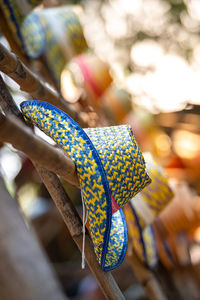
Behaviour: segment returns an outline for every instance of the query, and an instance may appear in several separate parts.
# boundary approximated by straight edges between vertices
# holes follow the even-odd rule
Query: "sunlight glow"
[[[172,111],[180,109],[184,107],[185,103],[189,102],[196,103],[200,103],[199,87],[200,69],[194,70],[184,59],[177,55],[173,54],[165,54],[160,45],[155,42],[147,41],[143,42],[140,42],[133,46],[131,53],[131,57],[134,64],[138,66],[138,72],[133,74],[128,78],[127,85],[128,89],[136,96],[137,104],[145,96],[150,97],[152,104],[152,109],[158,108],[156,109],[163,111]],[[139,68],[147,68],[146,72],[145,70]],[[197,53],[195,57],[196,59]]]
[[[196,134],[192,133],[188,131],[182,130],[176,130],[173,135],[174,147],[176,154],[182,158],[190,159],[194,159],[198,154],[200,150],[200,136]]]

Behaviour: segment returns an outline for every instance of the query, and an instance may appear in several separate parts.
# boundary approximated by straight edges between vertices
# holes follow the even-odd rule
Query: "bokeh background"
[[[116,86],[123,102],[119,108],[115,101],[109,105],[110,93],[108,89],[100,99],[93,99],[86,104],[84,113],[90,116],[91,126],[96,126],[96,120],[101,117],[95,108],[102,109],[106,119],[111,117],[113,125],[130,123],[142,150],[151,152],[165,169],[169,177],[185,181],[198,195],[200,191],[200,90],[199,86],[200,72],[200,2],[196,0],[93,0],[72,1],[46,0],[36,9],[65,5],[76,5],[85,36],[91,51],[107,64],[112,81],[113,90]],[[18,202],[25,219],[29,220],[34,228],[67,295],[72,299],[104,299],[88,269],[81,270],[81,257],[67,230],[31,162],[20,153],[8,145],[2,145],[0,152],[0,169],[10,193],[17,196]],[[127,299],[146,299],[145,291],[138,283],[126,260],[114,274]],[[84,87],[82,75],[71,60],[62,74],[61,79],[61,91],[69,96],[72,102],[76,102],[77,95],[84,91]],[[198,264],[200,260],[200,234],[197,227],[190,243],[181,236],[178,243],[179,247],[180,265]],[[182,289],[182,299],[199,299],[199,286],[194,279],[189,287],[182,288],[184,280],[188,279],[188,273],[182,281],[174,275],[176,280],[177,288]],[[3,74],[2,75],[17,103],[28,98],[27,94],[20,91],[19,86]],[[81,201],[79,191],[64,182],[63,183],[81,214]],[[37,129],[35,133],[52,143],[48,138]],[[8,43],[2,33],[0,41],[9,48]],[[125,112],[121,115],[118,111],[124,107]],[[78,82],[72,80],[73,75],[78,78]],[[41,69],[35,64],[36,69]]]

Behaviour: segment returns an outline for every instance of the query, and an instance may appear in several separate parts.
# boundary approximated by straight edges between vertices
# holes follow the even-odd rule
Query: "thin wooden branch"
[[[82,228],[82,222],[78,214],[71,201],[66,193],[57,176],[51,172],[48,171],[36,164],[36,169],[38,170],[41,177],[48,190],[58,209],[63,219],[69,230],[72,237],[80,250],[82,252],[82,243],[83,239]],[[96,257],[91,240],[88,233],[86,233],[85,242],[85,256],[88,264],[92,272],[96,277],[103,292],[107,299],[115,300],[118,299],[124,299],[124,297],[110,272],[105,273],[101,268],[97,261]]]
[[[11,78],[17,83],[18,83],[21,89],[22,90],[28,93],[36,100],[48,101],[50,103],[56,106],[67,113],[76,121],[82,126],[88,126],[82,118],[80,114],[77,113],[73,106],[64,99],[54,88],[47,84],[43,81],[19,60],[17,56],[13,53],[9,51],[0,43],[0,70]]]
[[[9,92],[0,74],[0,104],[3,110],[6,114],[10,114],[10,123],[6,116],[2,116],[3,128],[0,133],[4,142],[9,142],[16,148],[24,152],[28,156],[32,159],[38,163],[37,156],[40,160],[41,165],[53,171],[64,178],[67,181],[76,186],[79,186],[79,182],[77,176],[75,166],[72,160],[65,156],[64,153],[53,147],[47,143],[42,140],[38,138],[29,130],[25,124],[24,120],[23,116],[20,111],[16,105],[12,96]],[[24,124],[21,124],[18,119],[11,118],[11,114],[20,119]]]
[[[40,166],[39,157],[42,157],[41,153],[44,155],[40,148],[37,148],[37,141],[35,144],[37,150],[36,152],[32,144],[31,147],[34,151],[34,162],[39,174],[41,177],[57,207],[74,240],[81,251],[82,249],[83,234],[82,231],[82,222],[78,214],[69,197],[65,191],[57,176],[53,173]],[[91,270],[95,276],[103,292],[107,299],[115,300],[119,299],[123,300],[124,297],[114,279],[110,273],[105,273],[101,268],[97,261],[93,246],[90,238],[88,233],[86,233],[85,242],[85,253],[86,259]],[[2,83],[3,93],[0,89],[0,92],[4,106],[5,112],[10,108],[10,112],[14,114],[15,116],[19,113],[15,107],[14,101],[8,91]],[[5,121],[6,117],[2,114],[0,114],[0,135],[2,131],[8,132]],[[16,134],[16,129],[13,128],[14,134],[10,133],[13,137],[16,135],[21,142],[22,149],[24,143],[29,142],[21,139],[21,135]],[[54,158],[50,159],[51,153],[50,149],[46,156],[48,161],[54,160]],[[0,78],[0,82],[3,80]],[[3,125],[3,131],[1,129]],[[39,164],[35,162],[39,161]]]
[[[5,112],[8,114],[13,114],[17,117],[22,121],[24,121],[23,117],[20,111],[16,105],[11,94],[10,94],[8,89],[6,85],[3,80],[2,76],[0,74],[0,105],[4,112]]]
[[[15,148],[23,152],[31,159],[62,177],[67,181],[75,186],[79,186],[78,180],[74,163],[71,159],[64,155],[64,152],[55,148],[49,144],[33,134],[31,130],[27,126],[23,126],[23,123],[18,120],[15,116],[6,116],[0,113],[0,140],[3,142],[11,143]]]

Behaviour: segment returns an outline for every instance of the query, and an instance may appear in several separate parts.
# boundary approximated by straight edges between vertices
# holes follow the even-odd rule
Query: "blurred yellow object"
[[[160,233],[162,238],[165,239],[168,235],[176,233],[181,231],[188,230],[200,224],[200,197],[196,196],[191,190],[186,183],[182,182],[173,184],[174,188],[175,197],[167,207],[160,214],[155,221],[155,226]]]

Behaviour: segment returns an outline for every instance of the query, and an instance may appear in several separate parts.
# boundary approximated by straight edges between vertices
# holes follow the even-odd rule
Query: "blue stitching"
[[[128,235],[128,231],[125,218],[122,207],[119,211],[120,211],[121,217],[123,222],[124,230],[124,241],[122,251],[120,256],[117,262],[114,266],[110,267],[110,266],[104,268],[104,271],[110,271],[114,269],[120,265],[123,261],[125,257],[127,249]]]

